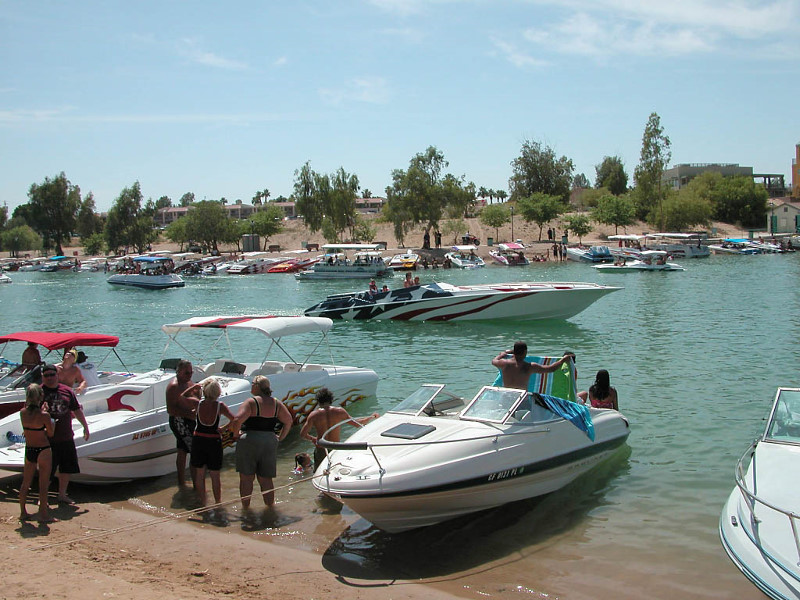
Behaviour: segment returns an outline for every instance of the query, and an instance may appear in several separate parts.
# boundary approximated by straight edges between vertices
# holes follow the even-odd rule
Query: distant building
[[[764,185],[770,197],[780,197],[786,194],[784,174],[762,174],[754,173],[752,167],[746,167],[731,163],[693,163],[691,164],[679,164],[663,172],[662,182],[675,189],[680,189],[688,185],[692,179],[705,172],[717,172],[726,177],[742,176],[751,178]]]
[[[380,213],[382,210],[386,202],[386,198],[378,197],[372,197],[370,198],[357,198],[355,201],[357,211],[362,214],[375,213]]]
[[[782,197],[768,200],[767,213],[767,226],[766,228],[769,233],[800,233],[800,201],[797,201],[790,197]]]
[[[792,196],[797,199],[800,199],[800,144],[796,144],[796,156],[792,162]]]
[[[229,218],[236,220],[248,219],[256,212],[269,205],[277,206],[284,211],[286,218],[294,218],[297,216],[294,202],[273,202],[262,205],[255,205],[239,203],[222,205]],[[185,207],[168,207],[159,209],[155,217],[156,225],[162,227],[166,226],[186,215],[194,206],[190,205]]]

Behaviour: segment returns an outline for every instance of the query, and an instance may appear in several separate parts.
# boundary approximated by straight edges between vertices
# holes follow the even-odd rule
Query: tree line
[[[564,217],[565,228],[581,238],[592,231],[591,221],[624,229],[641,219],[658,231],[680,231],[716,220],[748,227],[762,227],[767,213],[767,190],[747,177],[726,178],[717,173],[704,173],[679,190],[664,184],[663,175],[671,159],[671,143],[656,112],[651,114],[645,126],[639,162],[633,173],[634,186],[629,187],[625,165],[619,156],[606,156],[595,167],[594,188],[583,173],[576,174],[572,160],[536,140],[524,140],[519,155],[510,162],[509,192],[478,187],[463,176],[445,172],[450,164],[434,145],[412,157],[406,169],[394,169],[385,192],[387,201],[379,219],[392,224],[397,242],[403,246],[406,235],[417,226],[455,236],[468,230],[465,219],[477,214],[486,226],[498,228],[510,221],[512,213],[539,226],[539,240],[545,225],[571,210],[570,195],[579,188],[582,210]],[[98,214],[92,192],[82,198],[80,188],[70,182],[63,172],[29,188],[28,202],[17,207],[9,219],[7,206],[0,208],[0,247],[14,254],[24,250],[53,249],[59,254],[75,232],[87,254],[116,253],[127,247],[141,253],[159,237],[154,221],[159,209],[173,206],[170,197],[144,200],[139,181],[121,191],[104,219]],[[292,200],[306,227],[332,243],[348,239],[371,242],[376,235],[374,226],[355,210],[360,188],[358,176],[341,168],[332,174],[316,173],[308,162],[294,172]],[[192,210],[169,225],[164,233],[168,239],[181,245],[193,241],[213,251],[221,244],[238,244],[244,234],[257,234],[267,240],[282,230],[284,213],[274,202],[288,200],[282,196],[269,203],[270,192],[267,188],[257,191],[250,202],[258,209],[248,219],[234,220],[223,208],[228,199],[196,201],[194,193],[186,192],[177,203]],[[486,206],[478,207],[478,198],[490,199]],[[371,197],[370,190],[362,190],[362,197]]]

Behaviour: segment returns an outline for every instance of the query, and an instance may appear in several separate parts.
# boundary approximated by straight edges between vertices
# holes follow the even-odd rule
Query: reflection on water
[[[439,577],[468,570],[520,553],[532,552],[536,546],[565,531],[578,529],[591,511],[603,505],[605,494],[616,489],[615,479],[629,471],[630,446],[625,445],[600,465],[562,489],[545,496],[517,502],[461,517],[432,526],[396,534],[386,533],[361,519],[344,531],[329,547],[323,557],[323,567],[343,577],[362,579],[407,579]]]

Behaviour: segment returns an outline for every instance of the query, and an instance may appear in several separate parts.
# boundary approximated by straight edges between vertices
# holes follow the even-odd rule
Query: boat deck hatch
[[[418,439],[436,430],[436,427],[432,425],[424,425],[409,423],[403,423],[381,433],[381,436],[386,437],[390,437],[413,440]]]

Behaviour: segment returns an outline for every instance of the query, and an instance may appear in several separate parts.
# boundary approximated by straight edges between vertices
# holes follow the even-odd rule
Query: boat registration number
[[[513,477],[520,475],[524,472],[524,467],[518,467],[516,468],[510,469],[502,471],[489,474],[487,478],[487,482],[497,481]]]

